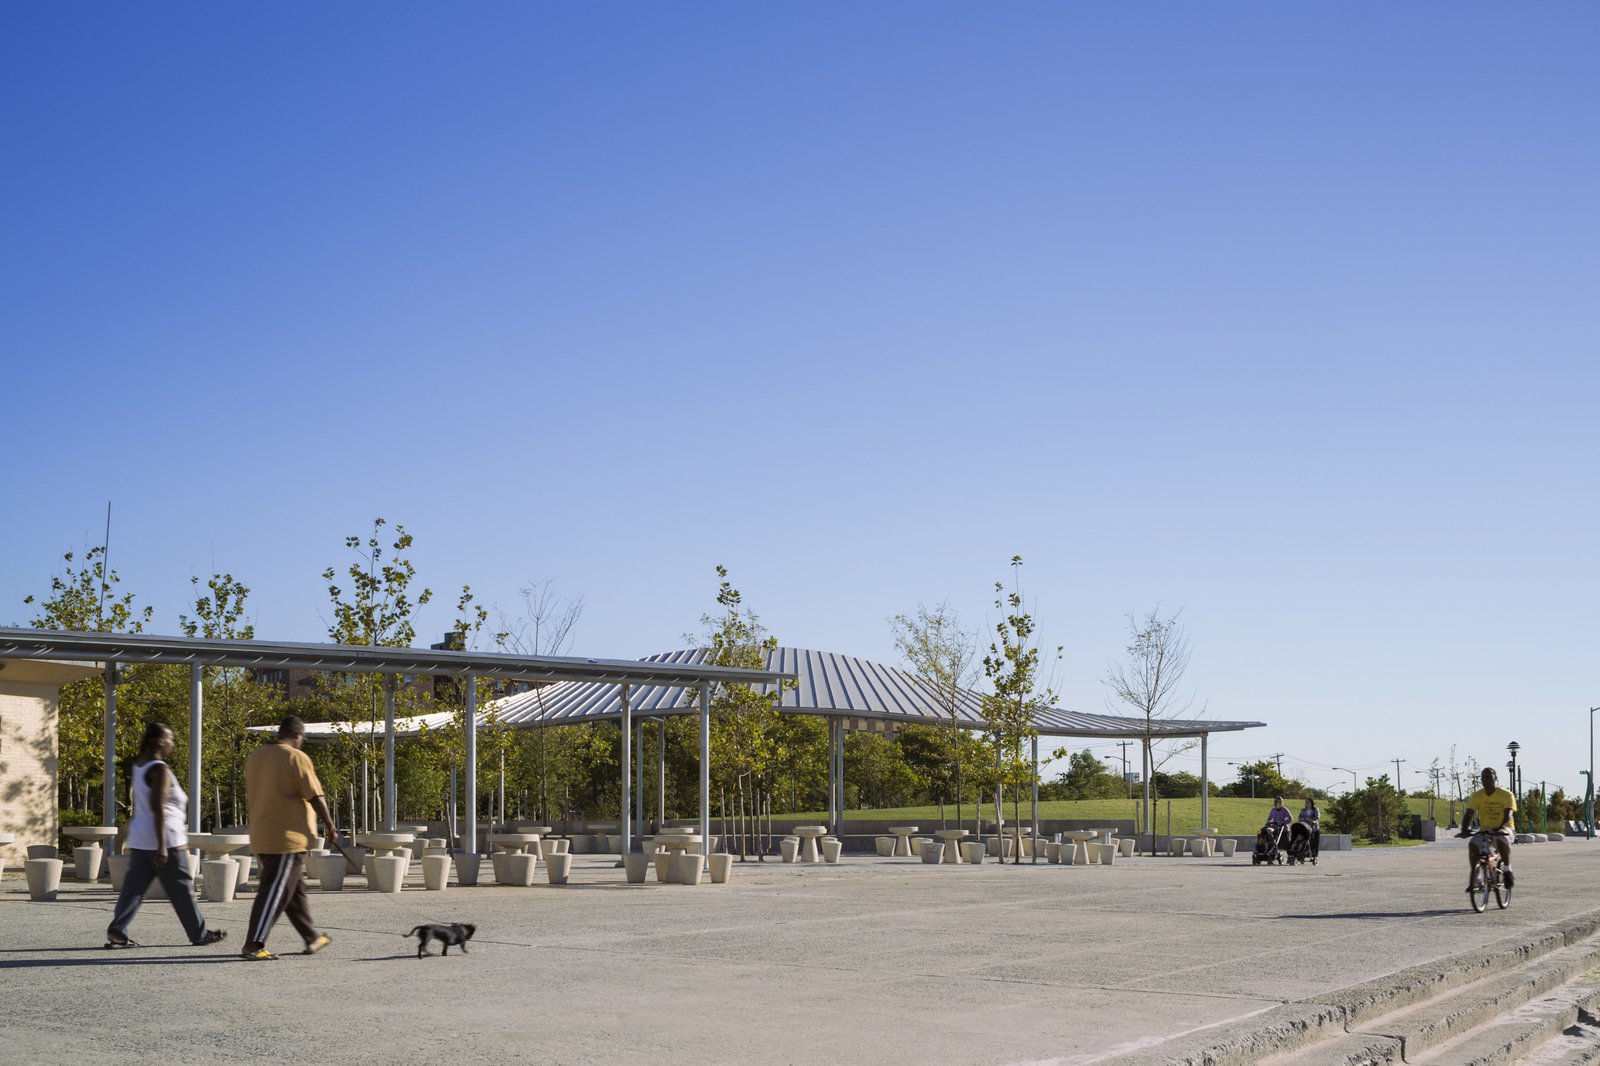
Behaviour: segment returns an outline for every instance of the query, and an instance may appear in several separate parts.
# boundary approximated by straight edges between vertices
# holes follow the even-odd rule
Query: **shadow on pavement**
[[[1286,914],[1274,916],[1276,920],[1360,919],[1414,918],[1455,915],[1470,912],[1464,905],[1458,908],[1411,911],[1378,911],[1344,912],[1313,914]]]
[[[13,959],[0,958],[0,970],[19,968],[102,966],[210,964],[240,961],[237,955],[129,957],[127,952],[107,952],[99,948],[101,954],[99,958]]]

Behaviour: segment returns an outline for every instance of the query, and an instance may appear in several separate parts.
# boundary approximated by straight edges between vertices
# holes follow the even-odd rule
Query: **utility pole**
[[[1275,760],[1276,771],[1281,779],[1282,774],[1281,760],[1285,753],[1279,752],[1266,757]]]
[[[1396,771],[1394,785],[1397,794],[1403,792],[1400,776],[1400,765],[1408,760],[1405,759],[1393,759]]]
[[[1122,751],[1122,767],[1123,775],[1127,792],[1127,798],[1132,799],[1131,788],[1131,781],[1128,776],[1128,766],[1127,749],[1133,741],[1123,740],[1118,743]]]

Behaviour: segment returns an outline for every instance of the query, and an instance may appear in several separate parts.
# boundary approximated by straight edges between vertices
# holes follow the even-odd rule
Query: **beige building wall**
[[[8,867],[20,867],[29,844],[56,844],[58,837],[57,782],[58,731],[57,724],[59,690],[57,685],[8,681],[0,673],[0,833],[14,833],[15,843],[0,846]]]

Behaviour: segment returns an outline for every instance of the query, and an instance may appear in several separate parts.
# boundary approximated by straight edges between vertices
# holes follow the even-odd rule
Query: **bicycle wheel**
[[[1473,910],[1477,913],[1483,913],[1487,906],[1491,889],[1487,873],[1480,864],[1478,876],[1478,887],[1469,890],[1469,898]]]
[[[1505,884],[1500,870],[1497,867],[1493,888],[1497,907],[1503,910],[1509,906],[1512,891],[1511,886]]]

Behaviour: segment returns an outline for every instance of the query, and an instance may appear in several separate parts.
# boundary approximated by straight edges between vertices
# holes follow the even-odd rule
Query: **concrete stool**
[[[935,843],[931,837],[912,837],[910,841],[911,850],[914,857],[922,858],[929,844]]]
[[[940,864],[943,859],[944,843],[939,841],[923,840],[920,846],[920,856],[924,864]]]
[[[1121,857],[1130,858],[1134,856],[1135,842],[1134,838],[1118,838],[1117,843]]]
[[[451,863],[451,857],[441,849],[437,850],[430,848],[423,855],[422,866],[424,889],[432,891],[443,891],[447,887]]]
[[[964,841],[960,843],[959,852],[963,863],[972,864],[982,864],[986,854],[986,847],[980,841]]]
[[[1197,857],[1209,857],[1209,838],[1196,838],[1191,841],[1189,846],[1191,854]]]
[[[479,881],[481,865],[483,856],[476,853],[462,853],[454,858],[458,885],[466,887],[476,886]]]
[[[99,878],[104,852],[100,846],[93,844],[80,844],[72,850],[76,880],[87,882],[94,882]]]
[[[26,877],[30,898],[35,901],[47,902],[56,900],[64,864],[62,860],[53,858],[31,858],[26,860],[25,865]]]
[[[28,845],[26,848],[26,859],[47,858],[53,859],[58,857],[58,849],[52,845]]]
[[[341,892],[348,869],[348,864],[342,855],[335,852],[331,854],[324,854],[317,857],[317,876],[321,890],[325,892]]]
[[[557,840],[545,838],[538,842],[538,847],[541,858],[547,859],[550,855],[558,853]]]
[[[895,838],[891,836],[881,836],[875,838],[874,842],[877,856],[882,857],[892,857],[895,843]]]
[[[235,892],[245,889],[253,865],[253,855],[236,853],[229,856],[237,864],[237,874],[235,884]]]
[[[122,881],[131,862],[131,856],[124,854],[110,855],[106,860],[106,866],[108,870],[111,887],[113,892],[120,893]]]
[[[1238,842],[1234,839],[1229,837],[1218,838],[1218,842],[1224,858],[1230,858],[1234,857]]]
[[[216,859],[206,860],[201,863],[202,879],[202,898],[208,902],[228,903],[233,901],[238,886],[238,863],[230,857],[221,857]]]
[[[367,858],[369,890],[387,894],[399,893],[402,888],[405,874],[409,865],[409,860],[395,854],[374,854]]]
[[[1183,838],[1171,838],[1170,843],[1170,849],[1173,856],[1185,856],[1187,848],[1187,840]]]
[[[823,861],[829,864],[835,864],[839,862],[842,849],[842,842],[836,838],[824,837],[821,842]]]
[[[672,856],[669,864],[673,882],[690,886],[699,886],[702,881],[702,856],[693,851]]]
[[[725,853],[718,853],[708,856],[710,881],[714,884],[722,884],[727,883],[731,874],[732,864],[732,855]]]
[[[653,860],[658,883],[671,883],[669,864],[672,853],[662,848],[649,857]],[[792,857],[784,861],[794,862]]]
[[[627,882],[631,884],[643,884],[650,866],[651,856],[643,853],[628,853],[623,856],[624,868]],[[550,861],[547,856],[546,861]]]
[[[1097,844],[1099,851],[1099,861],[1102,865],[1113,866],[1117,853],[1117,848],[1109,844]]]
[[[800,842],[798,837],[785,837],[780,840],[780,846],[781,862],[791,864],[796,862],[799,854]]]

